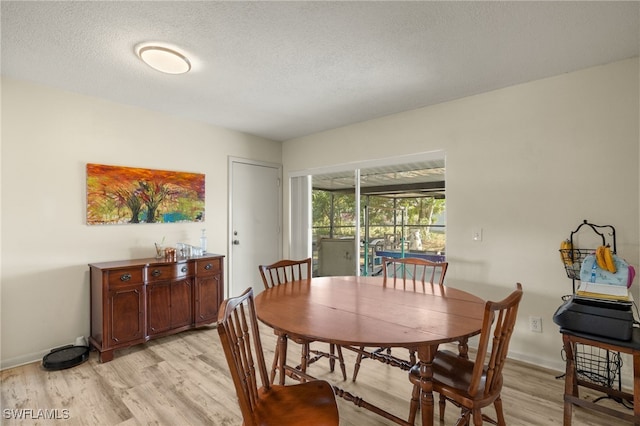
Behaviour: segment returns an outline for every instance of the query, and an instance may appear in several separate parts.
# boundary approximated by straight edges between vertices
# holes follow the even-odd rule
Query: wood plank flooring
[[[114,361],[100,364],[97,353],[92,352],[89,361],[67,370],[45,371],[38,362],[0,372],[1,386],[1,400],[0,425],[11,425],[169,425],[173,426],[206,425],[241,425],[242,421],[233,386],[215,327],[207,327],[156,340],[116,352]],[[562,425],[562,409],[563,381],[555,378],[559,373],[509,359],[505,368],[505,384],[502,393],[506,419],[508,425]],[[338,367],[332,374],[328,370],[328,361],[322,360],[310,366],[309,373],[329,381],[403,418],[407,417],[411,387],[405,372],[371,360],[364,360],[356,383],[351,382],[355,354],[349,350],[344,351],[349,379],[342,382]],[[388,425],[392,423],[347,401],[338,398],[342,426]],[[632,424],[574,407],[574,426],[607,426]],[[265,327],[261,330],[267,365],[271,363],[276,340],[271,330]],[[444,424],[454,425],[459,411],[449,403]],[[290,343],[289,359],[291,363],[300,358],[299,346]],[[618,409],[622,407],[614,401],[606,400],[600,403]],[[16,420],[18,413],[27,419]],[[485,411],[493,417],[492,408]],[[590,394],[591,400],[599,395]]]

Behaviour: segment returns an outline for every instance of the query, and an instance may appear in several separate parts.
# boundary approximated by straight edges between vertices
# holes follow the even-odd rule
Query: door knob
[[[235,245],[239,245],[240,244],[239,240],[235,239],[237,240],[233,240],[233,244]]]

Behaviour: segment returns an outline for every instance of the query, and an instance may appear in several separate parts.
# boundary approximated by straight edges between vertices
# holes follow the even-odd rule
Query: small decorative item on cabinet
[[[165,260],[170,262],[175,261],[177,260],[176,253],[176,249],[174,248],[166,248],[164,252],[165,254]]]
[[[155,258],[157,259],[161,259],[163,256],[163,249],[164,251],[162,244],[154,243],[155,247],[155,251],[156,253]]]

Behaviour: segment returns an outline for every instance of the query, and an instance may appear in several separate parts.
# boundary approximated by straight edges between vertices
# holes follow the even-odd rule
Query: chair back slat
[[[523,294],[521,284],[517,283],[516,290],[503,300],[498,302],[486,301],[483,321],[472,379],[468,391],[471,396],[476,395],[481,384],[484,380],[484,396],[499,392],[502,385],[502,370],[507,356],[509,344],[516,321],[518,308]]]
[[[300,260],[294,260],[284,259],[270,265],[259,265],[259,270],[266,290],[267,289],[282,284],[293,281],[311,279],[312,272],[311,265],[311,258]]]
[[[258,390],[259,386],[255,371],[259,372],[262,385],[266,390],[270,388],[264,356],[259,333],[253,295],[253,291],[250,287],[240,296],[227,300],[220,310],[217,328],[235,387],[245,425],[253,425],[253,418],[252,414],[256,407],[259,399]]]
[[[407,290],[407,281],[412,287],[415,292],[420,284],[424,290],[426,284],[436,284],[443,285],[446,272],[448,266],[448,262],[435,262],[420,258],[410,257],[404,258],[383,258],[383,275],[384,285],[391,281],[394,288],[398,288],[398,282],[401,282],[403,289]],[[393,277],[393,281],[388,279]]]

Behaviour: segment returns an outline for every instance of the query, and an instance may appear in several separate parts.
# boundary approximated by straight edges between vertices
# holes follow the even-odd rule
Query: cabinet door
[[[195,301],[196,316],[195,321],[196,325],[211,323],[217,320],[218,309],[221,303],[222,285],[221,274],[199,277],[196,278]]]
[[[152,335],[171,329],[171,283],[167,281],[152,284],[147,286],[147,300],[148,298],[147,308],[148,334]]]
[[[115,288],[109,292],[109,310],[110,318],[108,322],[109,341],[111,342],[111,347],[141,339],[144,337],[144,310],[145,306],[144,289],[144,285],[128,286],[124,286]]]
[[[187,277],[186,279],[178,280],[171,283],[171,327],[174,328],[191,325],[193,322],[193,308],[192,279]]]

